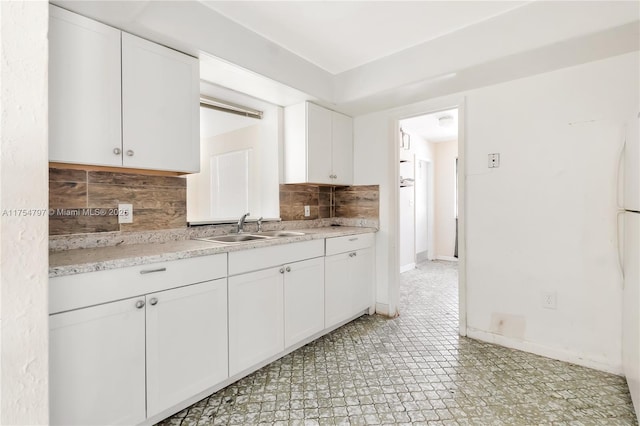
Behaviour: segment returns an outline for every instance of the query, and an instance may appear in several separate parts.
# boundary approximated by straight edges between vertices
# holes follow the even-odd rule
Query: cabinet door
[[[123,163],[124,167],[191,172],[199,172],[199,72],[197,59],[123,32],[122,37],[122,81],[123,147]]]
[[[355,251],[350,259],[349,281],[351,285],[352,292],[351,297],[351,310],[353,315],[370,307],[373,303],[373,287],[374,269],[373,248],[366,248]]]
[[[50,419],[52,424],[65,425],[127,425],[141,423],[145,418],[145,318],[143,298],[134,298],[58,314],[50,315]],[[141,302],[142,306],[138,309],[135,302]]]
[[[350,272],[350,253],[343,253],[325,257],[325,328],[330,327],[352,316],[351,311],[351,300],[352,294],[351,287],[352,283],[349,282]]]
[[[307,182],[312,183],[324,183],[331,184],[334,180],[330,177],[332,173],[332,111],[326,109],[311,103],[307,103]]]
[[[336,112],[332,112],[332,169],[334,177],[333,183],[340,185],[351,185],[353,182],[353,123],[352,118]]]
[[[288,347],[324,329],[324,258],[317,258],[286,265],[284,277],[284,313],[285,335],[285,347]]]
[[[229,277],[229,371],[230,377],[259,363],[284,350],[283,280],[283,275],[278,267],[265,270]]]
[[[219,383],[228,377],[227,326],[227,285],[226,278],[155,293],[146,296],[147,306],[146,312],[147,330],[147,404],[148,416],[152,416]]]
[[[50,6],[49,37],[49,161],[58,162],[118,166],[122,166],[122,156],[116,149],[121,149],[121,84],[120,31],[55,6]]]

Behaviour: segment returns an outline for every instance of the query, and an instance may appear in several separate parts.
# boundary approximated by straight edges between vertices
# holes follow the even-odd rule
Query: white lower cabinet
[[[227,299],[226,278],[223,278],[128,299],[56,314],[50,316],[50,371],[51,423],[62,425],[102,425],[137,424],[223,381],[228,377],[227,348]]]
[[[145,419],[145,325],[144,296],[58,314],[50,316],[50,422],[54,425],[128,425],[140,423]],[[137,303],[142,304],[142,308],[136,308]]]
[[[364,234],[278,245],[188,259],[59,277],[50,279],[50,421],[57,425],[112,425],[149,423],[184,407],[186,402],[200,393],[228,383],[230,377],[249,372],[269,360],[286,353],[313,337],[361,313],[373,303],[373,234]]]
[[[285,347],[289,347],[323,330],[324,326],[324,258],[315,258],[285,266],[284,281],[284,301]]]
[[[217,280],[146,295],[146,328],[147,416],[151,417],[225,380],[228,376],[227,323],[227,286],[226,279]]]
[[[325,260],[325,328],[329,328],[362,312],[372,305],[373,272],[374,268],[372,246],[351,251],[327,256]]]
[[[271,357],[284,350],[283,279],[278,267],[229,277],[229,295],[228,299],[229,319],[229,374],[232,376],[254,365]]]

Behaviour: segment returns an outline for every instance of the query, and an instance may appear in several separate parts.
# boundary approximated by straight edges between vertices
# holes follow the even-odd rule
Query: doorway
[[[398,265],[400,274],[410,271],[421,265],[434,261],[453,262],[458,265],[458,149],[459,143],[458,108],[450,108],[401,119],[399,121],[399,153],[398,234]]]

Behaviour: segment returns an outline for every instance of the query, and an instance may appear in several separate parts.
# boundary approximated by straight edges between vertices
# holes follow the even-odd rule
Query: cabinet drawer
[[[329,238],[326,239],[326,254],[327,256],[345,252],[357,250],[373,246],[375,241],[375,237],[373,233],[368,233],[366,234],[361,234],[341,237]]]
[[[255,271],[311,258],[323,256],[323,239],[314,240],[268,247],[233,252],[229,253],[229,275],[231,276],[251,271]]]
[[[49,313],[52,314],[136,296],[205,281],[226,277],[227,271],[227,254],[217,254],[217,255],[197,257],[102,271],[50,278],[49,283]]]

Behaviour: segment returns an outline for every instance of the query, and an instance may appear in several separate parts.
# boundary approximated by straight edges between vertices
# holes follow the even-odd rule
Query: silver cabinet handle
[[[357,256],[357,253],[353,252],[348,255],[351,257],[353,257]]]
[[[356,238],[351,238],[347,241],[357,241],[358,240],[357,236]]]
[[[284,268],[280,268],[279,272],[282,274],[284,274],[285,271]]]
[[[160,268],[147,270],[142,270],[141,269],[140,274],[146,274],[158,272],[163,272],[167,270],[166,267],[164,267]]]
[[[126,154],[128,155],[126,156],[132,156],[134,155],[134,151],[132,150],[127,150]]]
[[[145,306],[145,302],[142,300],[138,300],[137,302],[136,300],[135,306],[137,309],[141,309]]]
[[[286,272],[291,272],[291,267],[287,266],[286,268]]]
[[[122,152],[120,148],[115,148],[114,147],[113,152],[116,155],[120,155],[121,153]]]
[[[154,297],[150,299],[149,303],[153,306],[154,306],[158,303],[158,299]]]

